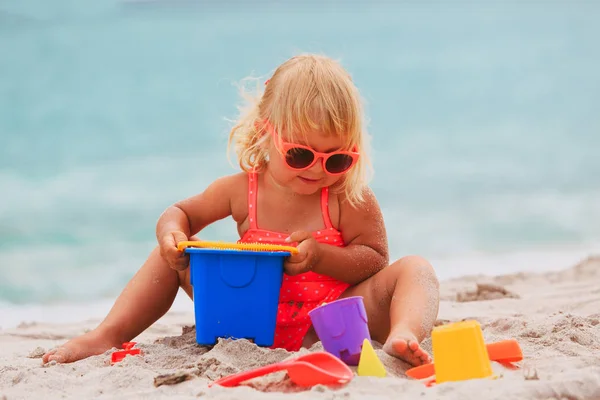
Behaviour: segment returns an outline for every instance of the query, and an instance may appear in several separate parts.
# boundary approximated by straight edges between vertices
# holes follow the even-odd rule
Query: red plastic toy
[[[238,385],[247,380],[279,371],[286,370],[292,382],[298,385],[307,387],[319,384],[324,385],[334,385],[346,383],[352,380],[354,375],[351,369],[337,357],[327,352],[316,352],[302,355],[293,359],[242,372],[222,378],[209,384],[209,387],[214,384],[226,387],[233,387]]]
[[[116,351],[112,353],[111,360],[111,364],[113,364],[121,361],[128,355],[141,355],[142,353],[141,349],[132,349],[137,342],[124,342],[123,345],[123,350]]]

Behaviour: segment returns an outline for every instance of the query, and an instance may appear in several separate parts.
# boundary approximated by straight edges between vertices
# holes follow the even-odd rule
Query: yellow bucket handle
[[[184,251],[187,247],[204,248],[227,249],[254,251],[269,251],[278,252],[276,251],[289,252],[292,254],[298,254],[299,252],[296,247],[261,243],[238,243],[214,241],[182,241],[177,244],[178,251]]]

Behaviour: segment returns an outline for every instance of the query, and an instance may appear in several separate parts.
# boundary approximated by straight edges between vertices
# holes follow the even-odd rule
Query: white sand
[[[296,387],[284,373],[273,374],[237,388],[208,387],[208,381],[233,373],[283,360],[294,355],[283,350],[273,351],[259,348],[246,341],[222,341],[211,350],[195,344],[193,331],[182,334],[182,327],[193,324],[193,314],[169,313],[135,340],[145,352],[144,357],[129,357],[115,366],[110,366],[110,352],[71,364],[43,366],[39,357],[44,349],[49,349],[96,326],[97,320],[68,325],[24,324],[14,329],[0,330],[0,400],[72,398],[134,398],[169,399],[202,397],[206,398],[255,400],[260,398],[335,399],[472,399],[600,399],[600,258],[591,258],[565,271],[538,274],[518,274],[496,277],[468,277],[442,282],[442,299],[438,323],[474,318],[480,322],[487,342],[512,338],[518,339],[523,349],[525,360],[516,364],[519,368],[511,370],[494,363],[499,378],[447,383],[427,388],[422,383],[405,377],[406,365],[387,356],[376,346],[378,352],[388,371],[387,378],[356,377],[349,384],[336,388],[318,386],[308,390]],[[155,376],[187,372],[192,379],[179,383],[154,386]],[[475,292],[477,283],[501,285],[507,292]],[[322,349],[318,343],[314,348],[303,352]],[[430,341],[423,343],[430,351]]]

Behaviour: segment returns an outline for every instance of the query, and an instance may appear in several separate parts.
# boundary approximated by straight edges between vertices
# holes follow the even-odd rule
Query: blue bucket
[[[218,338],[248,339],[260,346],[268,347],[273,345],[280,290],[283,277],[283,265],[285,257],[289,256],[290,252],[273,252],[193,248],[188,248],[184,251],[190,255],[191,283],[193,287],[193,293],[197,343],[201,345],[214,345]]]

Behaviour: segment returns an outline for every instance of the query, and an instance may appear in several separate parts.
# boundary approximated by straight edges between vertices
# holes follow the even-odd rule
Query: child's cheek
[[[285,184],[290,182],[294,180],[298,175],[298,173],[288,168],[281,159],[271,159],[270,166],[272,173],[279,182]]]
[[[333,185],[342,179],[344,175],[339,175],[341,176],[328,176],[326,180],[326,185],[323,186],[328,186],[328,187]]]

